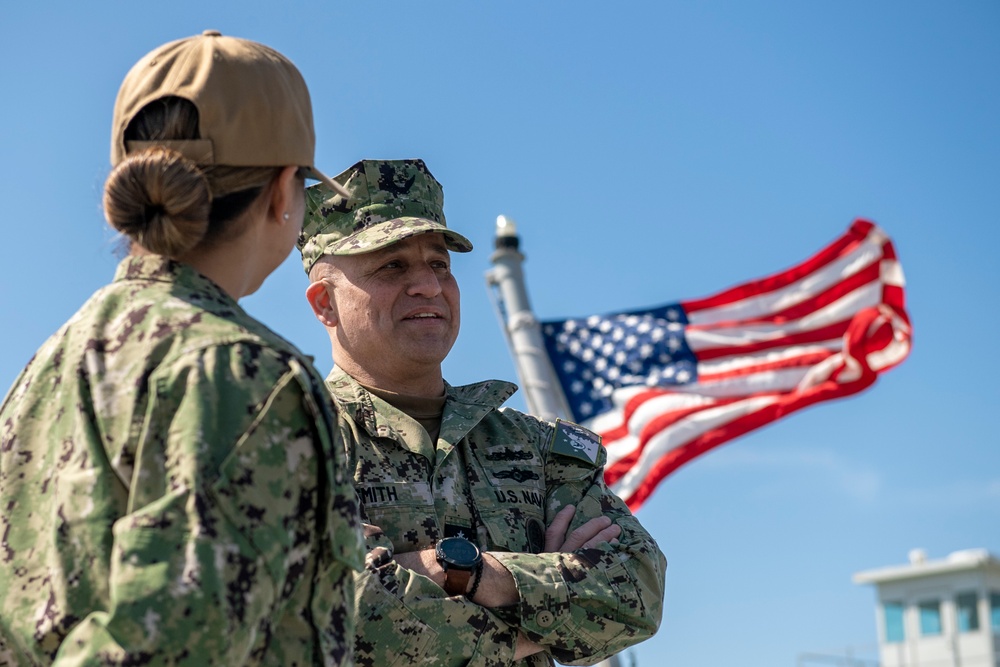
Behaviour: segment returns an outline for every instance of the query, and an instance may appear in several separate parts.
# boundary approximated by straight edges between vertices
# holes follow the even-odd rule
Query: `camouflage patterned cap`
[[[427,232],[443,233],[448,249],[458,252],[472,251],[472,244],[467,238],[447,228],[443,208],[443,189],[420,159],[402,160],[362,160],[333,179],[352,193],[349,199],[321,183],[306,189],[306,217],[298,243],[307,275],[319,258],[325,255],[350,255],[371,252],[408,237]]]

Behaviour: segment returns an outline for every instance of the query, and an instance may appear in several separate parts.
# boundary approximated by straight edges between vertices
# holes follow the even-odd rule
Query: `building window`
[[[956,597],[957,625],[959,632],[973,632],[979,630],[979,621],[977,605],[977,597],[975,592],[967,592],[965,593],[959,593]]]
[[[886,643],[894,643],[903,642],[905,638],[903,617],[903,605],[899,602],[884,602],[883,606],[885,626],[885,639]]]
[[[919,612],[920,631],[922,636],[931,636],[940,635],[942,631],[941,625],[940,602],[937,600],[927,600],[920,602],[918,606]]]
[[[994,593],[996,592],[990,594],[991,622],[991,626],[994,631],[1000,632],[1000,593]]]

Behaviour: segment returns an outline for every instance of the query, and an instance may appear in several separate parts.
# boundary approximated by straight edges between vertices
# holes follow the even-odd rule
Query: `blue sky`
[[[1000,458],[994,418],[998,398],[997,310],[1000,234],[1000,5],[994,2],[588,2],[175,2],[165,5],[114,1],[5,4],[0,11],[0,144],[5,159],[0,187],[7,223],[0,246],[0,309],[4,324],[0,384],[8,386],[37,347],[115,271],[115,238],[102,220],[99,195],[107,173],[111,108],[118,85],[132,63],[160,43],[211,28],[270,44],[299,64],[314,96],[320,168],[335,174],[359,159],[422,157],[445,187],[447,220],[476,244],[475,252],[454,259],[463,294],[463,332],[444,369],[452,384],[516,376],[485,287],[495,218],[506,213],[520,225],[530,296],[540,318],[578,316],[699,297],[797,263],[843,232],[856,216],[874,220],[893,237],[905,275],[915,346],[909,359],[860,396],[812,408],[706,455],[668,478],[639,514],[670,560],[663,629],[633,652],[641,665],[774,667],[793,664],[800,652],[861,651],[875,642],[874,591],[850,583],[855,571],[904,562],[909,548],[925,547],[932,558],[973,546],[1000,552]],[[304,301],[305,276],[293,255],[244,307],[329,368],[328,340]]]

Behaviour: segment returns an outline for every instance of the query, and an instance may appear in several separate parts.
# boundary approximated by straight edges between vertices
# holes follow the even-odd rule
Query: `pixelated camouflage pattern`
[[[306,274],[322,255],[349,255],[370,252],[410,236],[427,232],[443,233],[448,249],[458,252],[472,251],[472,244],[467,238],[447,228],[443,207],[444,201],[443,188],[431,174],[422,160],[362,160],[333,179],[352,193],[348,199],[320,182],[306,190],[306,216],[298,244]]]
[[[517,388],[512,384],[495,380],[462,387],[449,387],[437,444],[417,422],[363,388],[337,368],[326,380],[342,415],[351,415],[345,440],[357,443],[351,456],[368,547],[367,569],[356,578],[358,627],[356,664],[371,667],[395,664],[479,665],[512,665],[517,630],[548,649],[517,664],[539,666],[552,664],[552,657],[564,664],[591,664],[653,635],[661,617],[666,561],[653,539],[602,481],[606,453],[601,447],[596,461],[555,453],[554,446],[563,436],[557,426],[500,406]],[[514,576],[521,598],[519,606],[489,611],[461,597],[449,597],[429,579],[395,565],[391,554],[430,548],[440,538],[463,533],[502,561]],[[567,503],[578,506],[571,530],[599,515],[609,515],[623,529],[619,542],[569,554],[543,553],[545,528]],[[474,522],[468,499],[470,492],[482,523]],[[571,424],[574,439],[588,431]]]
[[[160,257],[130,257],[120,264],[113,283],[97,292],[37,353],[18,378],[0,409],[0,640],[10,664],[170,665],[351,665],[353,642],[353,570],[363,566],[363,546],[355,499],[334,408],[322,380],[299,351],[252,318],[219,287],[189,267]]]

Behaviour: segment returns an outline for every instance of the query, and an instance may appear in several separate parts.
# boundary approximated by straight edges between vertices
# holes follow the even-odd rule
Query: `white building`
[[[908,564],[860,572],[852,577],[857,584],[874,584],[877,589],[877,621],[881,667],[1000,667],[1000,560],[982,548],[955,552],[941,560],[928,560],[923,550],[912,550]]]

